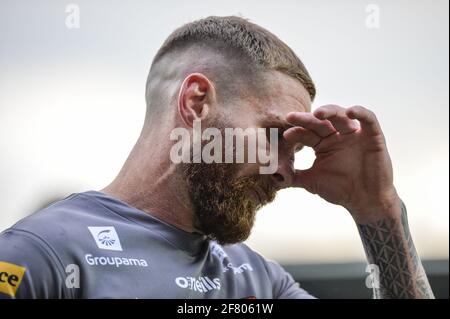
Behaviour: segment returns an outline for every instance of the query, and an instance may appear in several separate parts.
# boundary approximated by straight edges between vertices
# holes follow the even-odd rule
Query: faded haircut
[[[202,72],[211,79],[217,88],[219,98],[224,100],[237,95],[241,96],[262,83],[264,72],[275,70],[283,73],[299,81],[309,93],[312,101],[315,97],[316,91],[314,84],[305,66],[290,47],[269,31],[243,18],[235,16],[220,17],[212,16],[183,25],[174,31],[165,41],[157,53],[153,61],[148,78],[146,88],[146,95],[147,107],[151,104],[164,104],[161,98],[161,90],[167,89],[175,79],[181,81],[191,72]],[[169,98],[174,98],[175,91],[171,93]]]

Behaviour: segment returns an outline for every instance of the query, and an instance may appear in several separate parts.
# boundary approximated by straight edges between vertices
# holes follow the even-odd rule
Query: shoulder
[[[273,298],[288,299],[288,298],[299,299],[309,299],[314,297],[304,290],[300,286],[288,272],[277,262],[273,260],[267,259],[244,243],[237,244],[223,247],[223,251],[230,261],[239,265],[236,271],[240,271],[239,267],[243,267],[245,269],[249,269],[257,273],[259,278],[267,280],[271,284]],[[235,271],[236,267],[231,266]]]
[[[102,204],[96,201],[85,193],[77,193],[71,195],[64,199],[57,201],[46,207],[22,219],[12,226],[11,229],[15,229],[26,230],[38,234],[58,232],[64,231],[65,227],[69,225],[74,226],[78,224],[82,224],[86,219],[90,219],[101,218],[105,209],[106,209]],[[97,213],[102,210],[102,214]]]
[[[109,216],[106,208],[100,203],[83,193],[73,194],[62,200],[56,202],[24,218],[0,234],[0,242],[5,245],[14,246],[19,250],[23,247],[30,247],[30,242],[41,247],[41,250],[47,252],[65,263],[73,261],[79,250],[86,245],[86,238],[92,236],[88,226],[102,224],[111,224],[110,220],[114,220],[114,215]]]
[[[105,223],[110,223],[115,220],[121,220],[121,217],[110,210],[99,201],[86,192],[73,194],[44,208],[20,220],[6,231],[12,231],[30,234],[33,237],[39,237],[41,240],[50,244],[74,244],[77,239],[83,239],[89,232],[87,226]]]
[[[95,224],[95,220],[105,220],[105,210],[99,208],[100,203],[94,201],[83,193],[74,194],[24,218],[9,228],[0,233],[0,273],[6,273],[16,281],[8,284],[0,282],[0,298],[10,297],[14,298],[50,298],[73,297],[75,291],[66,289],[65,282],[67,265],[78,264],[80,252],[87,245],[95,245],[94,240],[86,241],[86,237],[91,235],[86,225]]]

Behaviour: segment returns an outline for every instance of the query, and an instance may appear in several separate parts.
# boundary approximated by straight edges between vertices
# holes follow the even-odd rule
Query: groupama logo
[[[111,230],[104,230],[100,232],[99,231],[98,237],[97,235],[99,241],[103,244],[107,246],[113,246],[114,242],[115,244],[115,239],[111,238],[111,234],[110,236]]]
[[[113,226],[109,226],[97,227],[89,226],[88,228],[96,243],[98,248],[102,249],[118,251],[122,251],[122,249],[120,241],[116,231]]]

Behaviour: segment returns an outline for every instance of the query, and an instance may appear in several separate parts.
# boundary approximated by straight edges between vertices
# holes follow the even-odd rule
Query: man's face
[[[291,126],[284,120],[287,113],[294,111],[309,112],[311,102],[307,91],[298,81],[278,72],[274,72],[267,84],[267,89],[260,94],[256,94],[259,98],[242,99],[235,105],[220,106],[223,112],[209,120],[202,122],[202,130],[205,126],[218,128],[224,134],[225,128],[260,129],[278,128],[278,144],[277,151],[270,156],[277,156],[277,168],[275,174],[260,174],[260,163],[193,163],[183,164],[183,174],[186,180],[196,216],[196,228],[221,244],[231,244],[243,241],[248,238],[254,223],[255,216],[258,209],[274,200],[276,192],[280,189],[290,186],[294,175],[294,153],[302,145],[288,145],[282,136],[283,131]],[[272,140],[267,136],[263,141],[259,136],[256,147],[269,151]],[[245,153],[249,145],[245,142]],[[202,142],[203,146],[208,143]]]

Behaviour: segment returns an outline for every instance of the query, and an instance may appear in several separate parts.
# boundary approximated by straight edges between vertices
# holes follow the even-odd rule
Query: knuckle
[[[350,108],[353,109],[353,110],[363,112],[367,110],[366,108],[360,105],[356,105]]]

